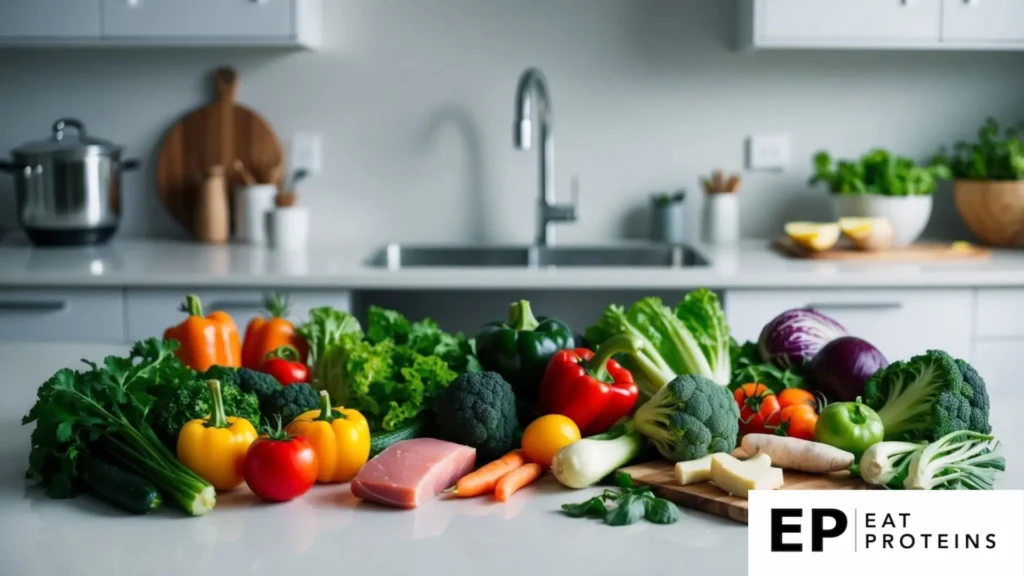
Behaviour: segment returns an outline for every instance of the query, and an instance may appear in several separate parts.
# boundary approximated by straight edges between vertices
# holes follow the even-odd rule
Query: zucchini
[[[426,414],[421,414],[405,425],[393,431],[383,431],[371,433],[371,442],[370,459],[397,442],[414,438],[423,437],[428,431],[430,424],[430,420]]]
[[[146,514],[159,507],[162,502],[162,497],[154,485],[141,477],[95,457],[82,455],[78,459],[80,478],[91,492],[101,499],[125,511],[135,514]]]

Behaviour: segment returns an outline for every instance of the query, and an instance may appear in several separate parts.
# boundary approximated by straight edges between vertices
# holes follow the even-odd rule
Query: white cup
[[[308,246],[309,236],[309,225],[310,217],[308,209],[302,206],[291,206],[289,207],[277,207],[265,213],[265,218],[268,242],[271,249],[284,250],[299,250],[304,249]]]
[[[241,187],[236,190],[234,215],[235,237],[240,242],[258,245],[263,245],[267,243],[266,225],[265,214],[274,208],[274,199],[277,193],[277,186],[273,184],[261,184]]]

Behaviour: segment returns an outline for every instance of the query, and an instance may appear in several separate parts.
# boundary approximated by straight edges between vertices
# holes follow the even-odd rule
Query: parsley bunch
[[[630,476],[619,471],[614,477],[620,489],[619,493],[607,488],[601,495],[577,504],[564,504],[561,508],[566,515],[575,518],[589,517],[602,519],[609,526],[620,526],[634,524],[642,519],[658,524],[672,524],[680,519],[681,513],[675,504],[667,500],[655,497],[649,486],[638,487],[634,485]]]
[[[31,448],[27,478],[38,482],[51,498],[75,497],[80,488],[76,462],[80,456],[95,453],[114,464],[151,482],[166,500],[176,503],[191,515],[205,514],[215,505],[215,491],[211,485],[179,462],[175,456],[159,439],[147,422],[147,415],[155,400],[152,390],[160,386],[192,379],[192,372],[174,356],[178,342],[149,339],[135,344],[127,357],[108,356],[101,365],[83,360],[90,370],[80,372],[65,368],[59,371],[38,389],[36,403],[22,420],[22,424],[37,423],[31,437]]]

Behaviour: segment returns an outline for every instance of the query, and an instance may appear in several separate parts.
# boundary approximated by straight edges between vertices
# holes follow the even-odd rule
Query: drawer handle
[[[68,301],[35,301],[27,300],[23,301],[15,300],[0,301],[0,312],[59,312],[68,308]]]
[[[224,301],[216,301],[212,304],[204,307],[211,311],[219,310],[254,308],[262,308],[265,304],[261,301],[238,301],[226,300]]]
[[[819,310],[893,310],[902,308],[902,304],[898,302],[867,302],[863,303],[810,303],[804,307]]]

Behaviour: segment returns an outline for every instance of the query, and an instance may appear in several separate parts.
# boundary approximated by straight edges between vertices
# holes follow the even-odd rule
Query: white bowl
[[[893,247],[902,247],[913,243],[920,237],[929,221],[933,206],[933,195],[905,196],[899,197],[870,194],[845,196],[833,194],[832,198],[834,215],[836,219],[847,217],[880,217],[888,219],[894,230]]]

